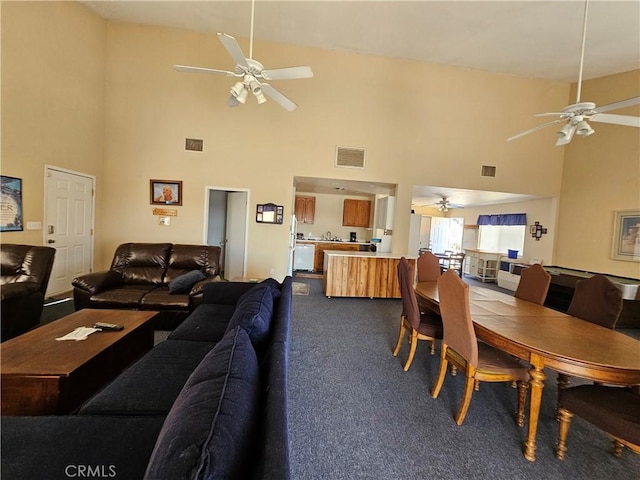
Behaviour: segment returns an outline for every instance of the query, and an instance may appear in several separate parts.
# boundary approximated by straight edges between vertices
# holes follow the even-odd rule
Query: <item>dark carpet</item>
[[[506,383],[484,384],[474,395],[464,424],[458,427],[453,419],[462,396],[463,376],[447,376],[439,399],[433,399],[429,392],[436,379],[439,362],[439,345],[431,357],[427,342],[421,342],[409,372],[401,370],[409,349],[406,339],[398,357],[391,356],[398,334],[401,301],[391,299],[368,299],[326,298],[322,293],[319,279],[295,278],[310,285],[310,295],[293,297],[289,379],[289,417],[292,472],[294,479],[476,479],[638,479],[640,470],[640,457],[626,450],[621,460],[610,454],[611,442],[604,433],[579,418],[574,418],[569,435],[567,458],[563,461],[556,459],[554,450],[558,429],[554,414],[557,391],[555,371],[547,370],[537,437],[537,461],[529,462],[521,454],[528,427],[518,428],[515,422],[516,390]]]

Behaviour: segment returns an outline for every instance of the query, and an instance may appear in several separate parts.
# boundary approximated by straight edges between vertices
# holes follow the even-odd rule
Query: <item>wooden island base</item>
[[[359,252],[329,251],[325,250],[324,262],[323,285],[324,292],[327,297],[397,298],[401,298],[397,274],[397,266],[402,255],[376,252]],[[408,258],[409,263],[415,268],[415,258]]]

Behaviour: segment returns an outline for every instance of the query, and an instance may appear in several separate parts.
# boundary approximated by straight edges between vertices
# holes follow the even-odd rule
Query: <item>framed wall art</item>
[[[182,181],[164,180],[150,180],[150,203],[156,205],[175,205],[182,206]]]
[[[625,211],[618,211],[614,212],[614,229],[612,258],[616,260],[623,260],[640,262],[640,210],[627,210]]]
[[[270,203],[266,204],[257,204],[256,211],[256,222],[260,223],[264,223],[283,224],[283,218],[284,206],[277,205]]]
[[[22,179],[1,175],[1,182],[0,209],[0,232],[17,231],[23,231],[22,192]]]

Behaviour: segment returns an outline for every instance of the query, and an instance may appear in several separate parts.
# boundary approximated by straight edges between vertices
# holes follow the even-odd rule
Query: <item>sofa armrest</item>
[[[40,284],[37,282],[28,281],[26,282],[21,282],[9,283],[2,285],[0,290],[1,300],[2,300],[20,297],[25,297],[39,290]]]
[[[83,275],[73,279],[72,284],[74,287],[92,294],[98,293],[102,291],[122,284],[123,282],[122,276],[118,272],[111,270],[108,271],[96,272]]]
[[[256,283],[244,282],[231,282],[222,281],[218,282],[209,282],[204,285],[204,289],[202,303],[230,305],[235,305],[242,294],[256,286]]]

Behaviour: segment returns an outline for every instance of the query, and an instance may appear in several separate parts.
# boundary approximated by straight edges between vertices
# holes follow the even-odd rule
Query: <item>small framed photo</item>
[[[22,194],[22,179],[1,175],[1,182],[0,209],[0,232],[17,231],[23,231]]]
[[[150,203],[157,205],[175,205],[182,206],[182,181],[164,180],[152,180],[150,182]]]
[[[620,260],[640,262],[640,210],[629,210],[625,211],[615,211],[612,258],[616,260]]]

